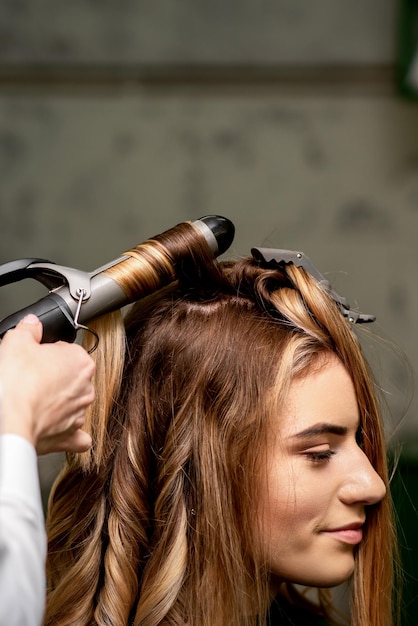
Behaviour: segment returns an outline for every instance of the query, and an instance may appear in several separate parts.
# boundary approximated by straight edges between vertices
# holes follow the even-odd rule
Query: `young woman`
[[[268,261],[262,254],[235,262],[210,263],[197,245],[187,268],[178,269],[178,282],[133,306],[125,320],[125,336],[101,327],[96,382],[97,401],[88,429],[95,443],[93,452],[69,457],[51,495],[49,517],[48,599],[45,625],[152,626],[246,626],[338,623],[327,589],[350,579],[352,626],[388,626],[392,623],[393,535],[383,428],[372,379],[352,327],[329,288],[296,263]],[[295,583],[314,588],[317,598],[307,600]],[[123,373],[118,374],[121,354]]]

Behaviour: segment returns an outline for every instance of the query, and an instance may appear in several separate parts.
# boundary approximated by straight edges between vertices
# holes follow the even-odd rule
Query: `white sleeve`
[[[38,626],[42,621],[44,611],[45,591],[45,574],[46,538],[39,482],[36,451],[26,439],[12,434],[2,434],[0,438],[0,626]]]

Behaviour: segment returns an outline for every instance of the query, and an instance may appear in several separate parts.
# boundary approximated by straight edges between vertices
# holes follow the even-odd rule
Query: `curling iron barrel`
[[[190,246],[198,240],[208,247],[208,253],[214,258],[225,252],[232,243],[235,229],[231,221],[221,216],[205,216],[193,222],[185,222],[140,244],[113,261],[89,273],[57,265],[41,259],[21,259],[0,265],[0,286],[28,278],[33,278],[46,286],[50,291],[45,297],[0,321],[0,338],[26,315],[32,313],[39,317],[43,325],[43,342],[53,342],[59,340],[74,341],[78,329],[101,315],[111,312],[148,295],[176,280],[176,266],[191,257]]]

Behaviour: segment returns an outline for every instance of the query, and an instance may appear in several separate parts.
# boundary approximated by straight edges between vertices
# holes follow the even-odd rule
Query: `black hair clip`
[[[269,248],[252,248],[251,253],[253,257],[257,262],[266,264],[273,267],[284,265],[291,263],[298,267],[304,268],[321,286],[337,304],[340,308],[342,313],[350,323],[365,323],[374,322],[376,318],[372,315],[359,313],[351,309],[347,299],[339,295],[331,286],[329,282],[324,277],[315,267],[307,256],[302,252]]]

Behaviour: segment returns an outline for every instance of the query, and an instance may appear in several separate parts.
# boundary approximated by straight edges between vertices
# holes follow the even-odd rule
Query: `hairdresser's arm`
[[[42,505],[37,470],[37,459],[34,447],[24,438],[14,435],[5,435],[0,437],[0,626],[37,626],[41,623],[44,610],[45,588],[45,574],[44,567],[46,551],[46,541]]]
[[[37,454],[64,450],[80,452],[90,447],[91,439],[82,429],[85,409],[95,396],[91,382],[94,369],[91,359],[80,346],[61,343],[50,345],[39,345],[42,329],[40,322],[32,316],[14,330],[8,332],[0,345],[0,418],[1,422],[0,449],[0,626],[34,626],[41,623],[44,609],[45,585],[44,565],[46,550],[44,521],[37,470]]]

